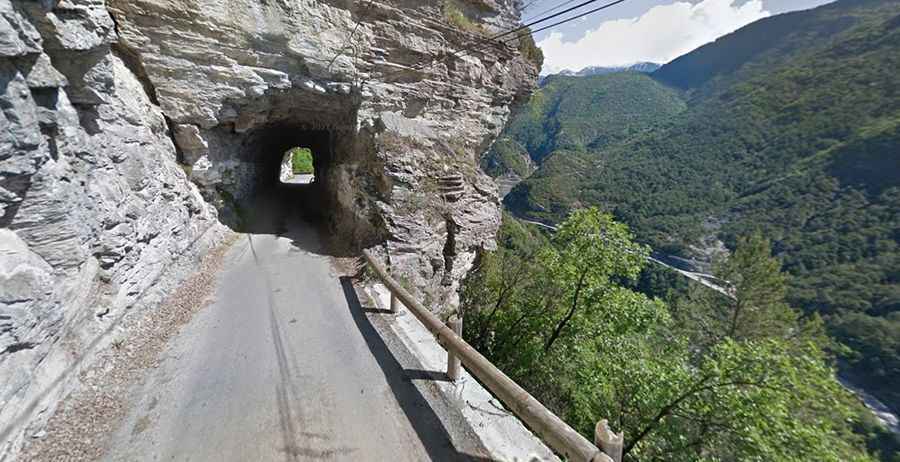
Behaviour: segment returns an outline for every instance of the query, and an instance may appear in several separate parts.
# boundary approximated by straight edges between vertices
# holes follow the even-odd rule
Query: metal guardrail
[[[597,425],[597,439],[604,452],[567,424],[501,371],[418,301],[395,280],[367,249],[363,254],[369,266],[391,293],[391,311],[396,311],[396,300],[399,299],[409,310],[440,342],[448,352],[451,358],[451,368],[454,358],[461,361],[464,366],[496,396],[544,442],[567,460],[581,462],[613,462],[612,456],[621,462],[622,436],[610,433],[604,420]]]

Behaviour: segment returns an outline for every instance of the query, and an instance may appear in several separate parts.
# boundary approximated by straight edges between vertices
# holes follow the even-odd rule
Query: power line
[[[455,57],[460,58],[470,52],[483,50],[485,45],[494,45],[496,39],[516,32],[520,32],[525,30],[532,25],[538,24],[560,16],[588,5],[596,2],[599,0],[588,0],[580,4],[555,14],[510,30],[498,34],[450,54],[438,60],[433,60],[428,64],[424,64],[418,68],[413,67],[396,71],[392,73],[382,74],[382,78],[400,74],[404,72],[425,70],[428,67],[432,67],[439,62]],[[544,26],[535,30],[528,30],[524,33],[501,40],[500,43],[508,43],[525,37],[572,21],[623,3],[628,0],[616,0],[585,12],[580,13],[572,17],[561,20],[549,25]],[[554,8],[557,9],[565,5],[564,3]],[[572,0],[565,3],[569,3],[576,0]]]
[[[523,6],[521,11],[523,12],[528,8],[538,2],[540,0],[533,0],[527,3]]]
[[[331,67],[337,58],[341,56],[344,52],[350,45],[349,42],[352,40],[360,26],[362,19],[362,15],[359,15],[354,28],[341,48],[329,62],[327,67],[327,71],[330,71]],[[370,0],[366,7],[367,10],[371,8],[374,0]]]
[[[585,12],[580,13],[572,17],[561,20],[549,25],[533,30],[526,30],[531,25],[537,24],[556,17],[566,13],[580,8],[588,4],[596,2],[598,0],[591,0],[553,15],[511,30],[494,36],[490,39],[492,40],[518,31],[525,31],[524,33],[508,38],[501,40],[502,43],[507,43],[518,40],[525,37],[572,21],[603,10],[607,9],[625,2],[626,0],[616,0]],[[470,51],[477,51],[477,44],[458,51],[451,55],[460,57]],[[557,9],[575,0],[569,1],[554,8]]]
[[[539,24],[563,15],[593,3],[595,3],[600,0],[588,0],[579,4],[549,16],[524,24],[523,25],[508,31],[492,36],[487,40],[496,40],[502,37],[530,28],[531,26]]]
[[[518,35],[509,39],[505,39],[504,42],[508,42],[532,34],[546,30],[569,22],[594,13],[617,5],[623,3],[628,0],[617,0],[612,2],[582,13],[567,19],[530,31],[525,34]]]
[[[561,4],[544,10],[538,13],[529,16],[524,19],[523,18],[523,22],[532,20],[541,16],[544,14],[554,11],[567,5],[573,3],[578,0],[567,0]]]
[[[535,32],[559,25],[597,11],[613,6],[627,0],[620,0],[602,6],[582,15],[562,21],[558,22],[553,25],[539,29],[535,31],[528,30],[532,26],[538,24],[542,23],[599,1],[600,0],[587,0],[577,5],[549,16],[537,20],[494,35],[485,39],[481,39],[479,43],[474,44],[453,53],[444,59],[455,56],[460,57],[470,51],[475,51],[484,44],[491,44],[498,39],[515,33],[527,30],[527,33],[511,38],[518,39]],[[576,0],[571,0],[553,9],[558,9],[566,4],[571,3]],[[504,40],[501,42],[508,42],[511,40]]]

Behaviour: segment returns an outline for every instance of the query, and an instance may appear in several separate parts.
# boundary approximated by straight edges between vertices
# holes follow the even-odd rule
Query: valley
[[[718,246],[733,250],[737,239],[759,230],[772,241],[774,252],[788,274],[788,302],[808,316],[822,316],[831,336],[843,346],[835,348],[843,374],[895,412],[900,408],[900,391],[894,386],[900,379],[900,250],[900,118],[900,1],[841,1],[809,11],[790,13],[761,20],[670,62],[649,76],[633,72],[581,77],[558,75],[546,77],[533,98],[513,119],[482,163],[491,175],[521,181],[505,196],[504,205],[517,217],[556,225],[575,209],[596,204],[630,226],[638,239],[662,254],[710,262]]]

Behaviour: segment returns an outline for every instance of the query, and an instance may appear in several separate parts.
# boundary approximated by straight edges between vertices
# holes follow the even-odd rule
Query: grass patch
[[[459,4],[452,0],[446,0],[444,3],[443,13],[446,20],[452,25],[459,29],[469,32],[485,35],[486,31],[483,26],[472,21],[463,11]]]
[[[176,164],[181,168],[189,179],[190,179],[192,174],[193,166],[185,164],[180,163]]]
[[[293,174],[314,174],[313,155],[309,148],[303,148],[297,147],[290,150]]]
[[[237,226],[242,229],[246,229],[250,222],[246,211],[232,193],[220,185],[216,185],[216,190],[222,202],[230,213],[233,213]]]

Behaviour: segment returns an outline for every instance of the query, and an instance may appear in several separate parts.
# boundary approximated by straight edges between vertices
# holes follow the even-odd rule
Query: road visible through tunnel
[[[255,225],[230,250],[211,305],[201,311],[172,343],[160,366],[143,381],[130,403],[130,413],[113,437],[106,460],[220,460],[224,461],[311,460],[488,460],[478,438],[457,419],[450,407],[433,405],[441,399],[430,396],[428,386],[412,382],[368,319],[346,278],[339,277],[314,228],[300,219],[290,204],[261,195],[249,214]]]

